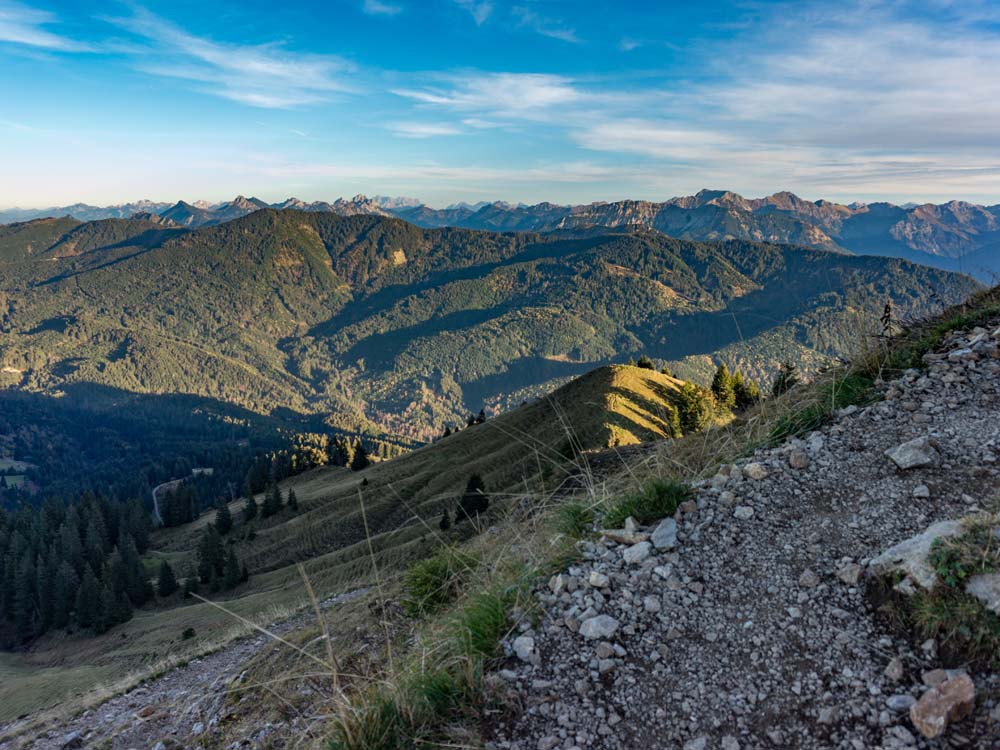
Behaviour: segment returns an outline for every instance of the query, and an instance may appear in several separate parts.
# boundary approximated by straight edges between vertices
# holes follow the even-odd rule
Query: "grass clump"
[[[820,427],[832,417],[836,411],[853,404],[863,404],[872,401],[874,381],[869,374],[854,372],[840,378],[833,379],[822,384],[815,399],[799,409],[780,415],[770,431],[770,439],[772,443],[777,444],[789,437],[805,434]]]
[[[558,531],[574,539],[580,539],[587,535],[596,520],[595,514],[592,508],[578,502],[571,502],[560,506],[557,512],[557,520],[556,527]]]
[[[693,489],[685,483],[674,480],[652,479],[640,491],[623,496],[606,510],[603,516],[603,525],[608,528],[622,528],[627,518],[632,517],[640,524],[648,524],[674,514],[681,503],[693,498]]]
[[[405,573],[403,582],[404,594],[402,605],[407,614],[414,616],[422,616],[436,612],[455,600],[480,562],[476,556],[459,550],[452,546],[445,546],[431,557],[414,563]]]
[[[904,622],[909,621],[921,639],[936,638],[941,644],[947,659],[985,665],[1000,666],[1000,617],[988,610],[979,600],[965,592],[965,587],[972,576],[1000,570],[1000,541],[996,536],[998,516],[985,516],[972,522],[962,535],[935,541],[927,559],[938,575],[939,583],[932,592],[920,591],[902,605]]]

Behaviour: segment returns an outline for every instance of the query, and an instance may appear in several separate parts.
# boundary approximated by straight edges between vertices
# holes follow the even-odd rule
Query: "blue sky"
[[[915,201],[961,199],[1000,204],[1000,3],[973,0],[920,2],[635,2],[614,4],[564,0],[374,0],[191,2],[28,2],[0,0],[0,206],[50,206],[80,201],[101,204],[145,198],[225,200],[241,193],[275,201],[292,195],[312,201],[359,193],[418,196],[434,206],[462,200],[583,202],[634,197],[661,200],[705,187],[730,189],[753,196],[789,189],[811,199]]]

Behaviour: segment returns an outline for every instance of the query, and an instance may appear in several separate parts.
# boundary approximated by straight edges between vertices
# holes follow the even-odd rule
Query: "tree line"
[[[86,493],[69,504],[50,498],[39,508],[23,507],[16,512],[0,511],[0,640],[8,646],[19,644],[53,629],[79,629],[101,633],[116,624],[130,619],[134,608],[141,606],[155,595],[140,557],[149,547],[151,521],[145,508],[137,501],[120,503],[92,493]]]

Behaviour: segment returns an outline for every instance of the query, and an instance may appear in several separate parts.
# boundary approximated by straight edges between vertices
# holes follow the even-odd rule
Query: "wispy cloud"
[[[565,25],[562,21],[546,17],[526,6],[516,6],[511,9],[511,13],[520,26],[528,28],[539,34],[570,43],[577,43],[581,41],[577,36],[575,30]]]
[[[145,40],[147,45],[131,51],[137,68],[147,73],[189,81],[206,93],[261,108],[286,108],[326,101],[335,93],[350,91],[345,75],[352,67],[338,57],[292,52],[277,44],[243,45],[218,42],[191,34],[177,26],[141,8],[136,8],[131,16],[106,19]]]
[[[422,103],[485,116],[485,120],[494,117],[517,119],[542,119],[555,108],[581,101],[585,96],[568,77],[545,74],[510,73],[472,73],[443,77],[442,85],[419,88],[395,89],[393,93]]]
[[[5,42],[56,51],[71,52],[80,52],[92,50],[89,45],[48,31],[45,27],[58,23],[59,19],[51,13],[16,3],[0,0],[0,43]]]
[[[481,26],[491,15],[493,11],[493,3],[488,0],[455,0],[455,3],[460,7],[468,11],[471,15],[476,24]]]
[[[364,0],[362,7],[363,12],[372,15],[394,15],[399,13],[403,10],[402,6],[383,2],[380,0]]]
[[[428,138],[440,136],[445,136],[460,135],[463,131],[456,126],[446,123],[399,122],[388,125],[388,129],[395,134],[401,137],[412,138]]]

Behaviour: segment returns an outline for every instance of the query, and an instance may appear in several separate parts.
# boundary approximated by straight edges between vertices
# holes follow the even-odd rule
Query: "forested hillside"
[[[166,229],[147,220],[110,220],[80,224],[61,218],[1,229],[0,376],[8,387],[51,394],[84,384],[153,395],[190,393],[265,414],[322,415],[329,427],[351,433],[392,434],[428,439],[486,406],[488,410],[535,395],[597,366],[645,354],[688,379],[707,381],[718,359],[758,380],[768,381],[776,363],[786,358],[806,368],[848,351],[861,319],[875,320],[889,301],[897,317],[916,316],[966,296],[976,285],[968,278],[893,260],[739,241],[704,243],[675,240],[653,231],[620,232],[576,239],[453,229],[425,229],[384,217],[264,210],[225,224],[196,230]]]

